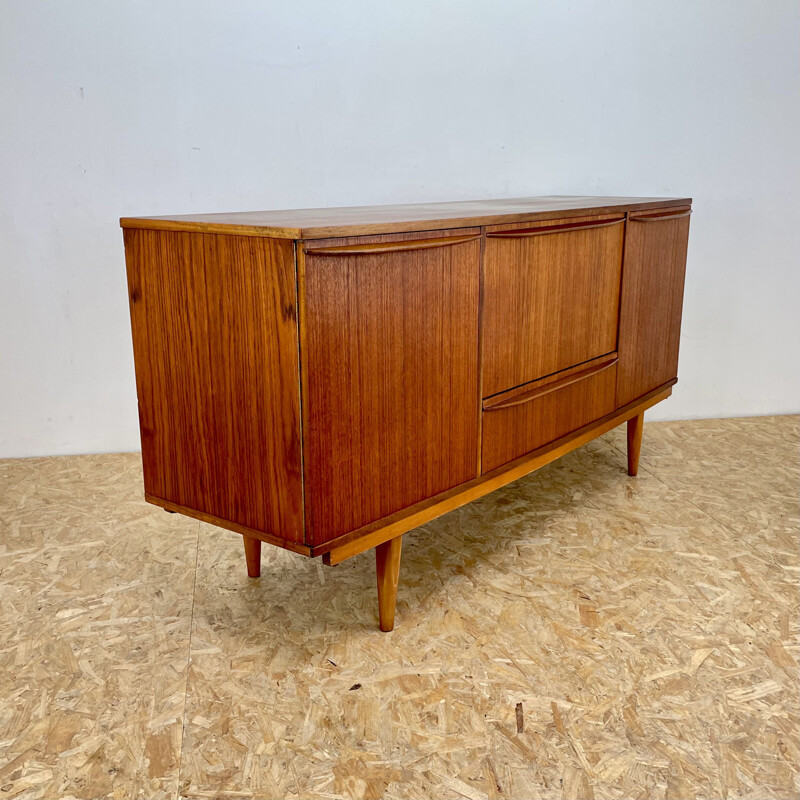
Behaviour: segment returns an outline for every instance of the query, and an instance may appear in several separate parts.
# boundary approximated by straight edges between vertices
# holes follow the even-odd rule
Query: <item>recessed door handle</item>
[[[634,222],[652,222],[679,219],[691,215],[692,211],[691,209],[673,214],[630,217],[629,216],[629,221]]]
[[[612,226],[624,223],[626,218],[621,217],[616,219],[608,220],[590,221],[578,223],[562,225],[544,226],[539,228],[525,229],[518,229],[503,231],[493,231],[486,234],[487,238],[524,238],[534,236],[551,234]]]
[[[470,234],[472,235],[457,236],[428,239],[411,240],[399,242],[390,242],[323,247],[306,247],[304,251],[307,255],[335,256],[360,255],[419,250],[456,245],[479,240],[481,234]]]

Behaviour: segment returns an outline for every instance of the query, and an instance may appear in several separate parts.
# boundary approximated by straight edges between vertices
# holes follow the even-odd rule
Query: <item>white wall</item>
[[[503,2],[354,2],[115,0],[1,0],[0,5],[0,457],[139,449],[134,380],[119,216],[501,197],[557,193],[694,196],[679,387],[670,401],[649,414],[651,419],[779,413],[800,410],[799,305],[800,293],[800,4],[786,0]]]

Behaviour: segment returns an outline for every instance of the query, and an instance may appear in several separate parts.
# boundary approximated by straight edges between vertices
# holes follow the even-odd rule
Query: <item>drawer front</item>
[[[482,473],[486,473],[574,431],[614,411],[617,374],[617,357],[613,353],[610,357],[597,359],[590,366],[577,371],[572,369],[538,382],[484,403],[482,426]]]
[[[482,397],[488,397],[616,350],[621,270],[625,222],[623,214],[543,222],[523,227],[497,226],[487,228],[485,250],[482,325]]]

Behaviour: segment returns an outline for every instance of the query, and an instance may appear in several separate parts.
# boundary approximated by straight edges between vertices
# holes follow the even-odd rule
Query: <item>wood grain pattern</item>
[[[402,545],[402,535],[376,546],[376,571],[379,607],[379,626],[381,631],[388,632],[394,629],[395,610],[398,587]]]
[[[126,229],[125,237],[146,495],[166,501],[179,509],[188,508],[288,542],[303,543],[303,529],[299,428],[299,391],[294,253],[292,242],[216,235]]]
[[[540,395],[520,405],[494,407],[484,411],[482,426],[482,472],[488,472],[571,432],[614,411],[617,374],[616,361],[598,371],[592,368],[580,379],[569,383],[554,391]]]
[[[654,198],[531,198],[507,201],[224,215],[188,219],[124,220],[147,499],[159,505],[307,555],[325,554],[329,564],[387,540],[540,464],[602,430],[612,418],[623,421],[666,396],[674,382],[689,202]],[[249,569],[255,571],[255,543],[245,540]],[[623,223],[628,231],[620,307]],[[633,421],[629,463],[642,429]],[[333,231],[352,233],[346,238],[324,238]],[[307,234],[306,241],[272,239]],[[468,218],[488,229],[461,226]]]
[[[122,227],[188,231],[297,239],[315,239],[332,237],[427,231],[508,223],[523,223],[539,220],[574,217],[588,211],[594,214],[601,214],[611,211],[632,211],[691,204],[691,199],[572,196],[545,196],[489,200],[376,206],[222,213],[148,217],[125,217],[120,220]]]
[[[629,221],[634,222],[655,222],[688,217],[692,214],[691,208],[672,212],[665,212],[642,214],[629,214]]]
[[[508,391],[497,394],[483,400],[482,405],[483,410],[495,410],[525,403],[551,392],[559,390],[570,384],[584,379],[596,373],[609,368],[617,362],[618,357],[616,352],[612,352],[541,379],[525,384]]]
[[[169,512],[181,514],[236,533],[258,539],[266,543],[284,548],[298,554],[309,556],[314,554],[312,548],[302,543],[281,538],[262,531],[258,531],[243,525],[200,511],[171,502],[145,492],[144,498],[147,502],[160,507]]]
[[[248,576],[254,578],[259,577],[261,572],[261,540],[244,534],[243,538]]]
[[[320,256],[362,255],[372,253],[405,252],[415,250],[420,250],[446,246],[450,246],[480,239],[480,233],[463,236],[449,236],[433,238],[415,239],[394,239],[390,241],[363,243],[355,243],[350,245],[305,247],[305,253]]]
[[[538,236],[549,235],[553,233],[564,233],[572,231],[583,231],[589,228],[597,228],[614,226],[625,223],[625,216],[613,216],[609,218],[602,216],[579,221],[573,220],[555,220],[546,224],[530,225],[523,227],[505,226],[501,228],[492,226],[486,234],[487,238],[498,238],[502,239],[517,238],[527,238]]]
[[[663,218],[653,214],[646,223],[630,218],[627,228],[621,295],[617,403],[622,406],[677,375],[680,329],[689,226],[689,217],[682,214],[687,208],[676,208],[663,210]]]
[[[304,306],[302,335],[304,456],[307,544],[318,545],[476,476],[478,409],[477,363],[479,259],[480,240],[474,238],[451,246],[391,253],[366,252],[331,258],[305,252],[301,288]],[[324,247],[366,243],[334,240]],[[377,237],[372,243],[397,241],[398,237]],[[406,236],[402,240],[413,241],[422,237]]]
[[[514,481],[578,448],[618,426],[637,414],[668,398],[672,392],[674,380],[636,401],[545,446],[468,482],[369,525],[314,548],[313,555],[322,555],[324,563],[334,565],[424,524]]]
[[[638,475],[638,471],[642,440],[644,417],[644,411],[627,421],[627,452],[628,474],[633,477]]]
[[[483,347],[483,396],[488,397],[616,350],[620,283],[624,230],[623,219],[615,215],[620,224],[574,228],[576,222],[617,222],[612,218],[581,218],[565,223],[565,230],[543,223],[516,230],[529,231],[544,227],[549,234],[526,237],[500,238],[488,236],[493,232],[509,234],[508,226],[488,229],[484,263],[484,302],[482,319]]]

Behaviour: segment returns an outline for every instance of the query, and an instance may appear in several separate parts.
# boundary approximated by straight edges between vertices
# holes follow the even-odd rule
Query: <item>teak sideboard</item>
[[[669,396],[675,385],[691,199],[556,197],[375,207],[123,218],[146,500],[242,534],[249,576],[259,576],[262,540],[332,564],[375,547],[381,630],[393,627],[403,533],[522,476],[627,421],[629,475],[637,473],[644,410]]]

